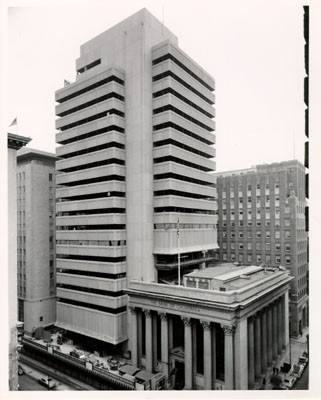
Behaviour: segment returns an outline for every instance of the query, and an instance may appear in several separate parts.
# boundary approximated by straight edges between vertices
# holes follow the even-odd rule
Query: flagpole
[[[177,227],[177,232],[178,248],[178,283],[179,287],[181,285],[180,268],[180,237],[179,224],[179,220],[178,218]]]

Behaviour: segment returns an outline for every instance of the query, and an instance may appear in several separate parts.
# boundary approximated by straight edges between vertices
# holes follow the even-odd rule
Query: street
[[[24,374],[18,377],[19,386],[19,390],[22,391],[42,391],[47,390],[44,386],[40,385],[35,379],[26,374]]]
[[[49,375],[39,371],[35,368],[23,363],[20,361],[19,363],[23,368],[25,372],[24,374],[18,377],[19,385],[19,391],[47,391],[46,387],[41,385],[36,381],[40,378],[47,377]],[[58,384],[54,390],[77,390],[71,386],[64,383],[55,378],[54,381]]]
[[[308,364],[303,373],[300,379],[298,380],[297,381],[293,387],[293,390],[308,390],[309,388],[309,364]]]

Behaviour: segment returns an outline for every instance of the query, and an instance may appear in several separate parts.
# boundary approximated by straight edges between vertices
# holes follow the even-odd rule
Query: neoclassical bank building
[[[244,390],[254,388],[256,383],[262,380],[271,366],[278,362],[288,347],[289,337],[288,290],[291,278],[285,268],[270,269],[259,266],[239,266],[232,264],[222,264],[211,268],[199,269],[185,275],[181,286],[168,284],[150,283],[132,280],[127,291],[129,295],[129,305],[131,313],[130,345],[132,364],[138,367],[145,367],[147,372],[162,371],[168,378],[168,382],[173,386],[189,389],[222,390]]]

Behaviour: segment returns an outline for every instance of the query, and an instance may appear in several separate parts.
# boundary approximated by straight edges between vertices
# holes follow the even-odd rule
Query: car
[[[38,379],[38,383],[46,387],[48,390],[53,389],[57,386],[57,383],[53,381],[50,377],[46,378],[42,378]]]
[[[300,356],[302,357],[299,357],[298,364],[303,365],[305,367],[308,363],[308,357],[304,356]]]
[[[25,372],[23,367],[19,364],[18,365],[18,375],[23,375]]]
[[[303,365],[299,363],[300,364],[295,364],[293,365],[293,369],[291,373],[291,375],[295,376],[299,378],[301,377],[304,370],[304,366]]]
[[[289,375],[291,376],[288,376],[284,378],[282,386],[286,387],[284,388],[290,389],[292,388],[297,379],[297,377],[293,375]]]

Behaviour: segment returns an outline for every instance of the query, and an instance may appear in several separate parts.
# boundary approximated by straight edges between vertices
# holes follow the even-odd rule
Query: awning
[[[146,382],[150,380],[153,375],[152,374],[147,372],[143,370],[142,370],[136,374],[135,377],[141,380],[146,381]]]
[[[131,365],[125,365],[119,368],[119,372],[130,375],[134,376],[138,371],[142,371],[140,369]]]

